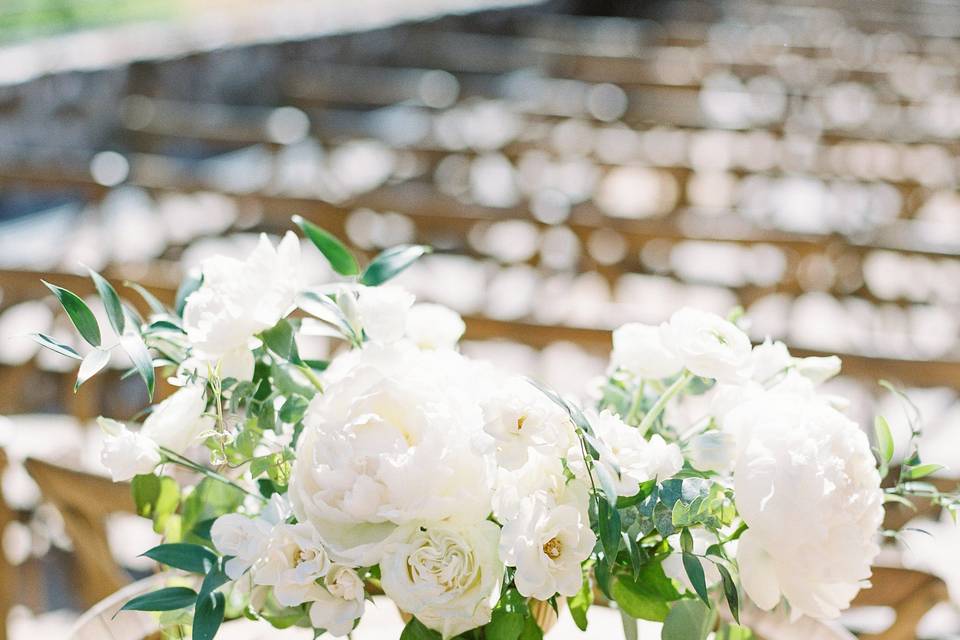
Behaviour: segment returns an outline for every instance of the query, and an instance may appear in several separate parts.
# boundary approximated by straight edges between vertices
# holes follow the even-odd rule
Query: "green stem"
[[[300,370],[304,375],[318,391],[321,395],[324,391],[323,386],[319,379],[309,366],[304,364],[305,365],[297,365]]]
[[[635,393],[630,407],[627,414],[625,422],[628,424],[632,424],[636,418],[645,393],[645,381],[641,380]]]
[[[686,387],[692,378],[692,374],[688,371],[684,370],[674,383],[660,396],[649,412],[645,415],[638,428],[642,434],[646,434],[666,407],[670,400]]]
[[[233,487],[261,501],[265,501],[262,495],[252,492],[219,473],[194,462],[183,456],[165,447],[160,447],[160,450],[168,461],[185,467],[212,479]]]

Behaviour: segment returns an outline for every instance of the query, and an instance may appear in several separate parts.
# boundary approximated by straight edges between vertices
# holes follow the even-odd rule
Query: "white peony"
[[[599,465],[603,466],[614,481],[618,496],[632,496],[638,493],[640,483],[655,479],[662,481],[674,475],[682,468],[683,460],[680,448],[674,443],[667,444],[659,434],[654,434],[649,441],[645,439],[638,429],[625,424],[618,415],[606,410],[598,413],[590,409],[586,415],[601,443]]]
[[[258,515],[252,518],[238,513],[228,513],[216,519],[211,528],[211,540],[218,551],[225,556],[231,556],[224,566],[225,573],[233,580],[240,578],[245,572],[263,559],[274,527],[285,521],[290,516],[289,507],[285,498],[278,494],[274,494]]]
[[[408,525],[398,537],[397,544],[381,561],[382,585],[385,592],[401,610],[413,615],[426,626],[439,632],[445,640],[491,621],[492,606],[497,599],[504,570],[497,553],[500,530],[495,523],[484,521],[456,525],[446,524],[434,525],[426,523]]]
[[[822,402],[814,402],[802,395],[768,392],[745,402],[727,415],[726,428],[736,435],[739,449],[734,474],[736,507],[749,528],[740,539],[737,554],[744,590],[759,607],[769,611],[785,596],[795,615],[804,614],[818,618],[833,618],[846,608],[871,574],[871,563],[880,550],[874,538],[883,517],[883,496],[875,464],[866,435],[851,420]]]
[[[266,235],[262,235],[256,249],[244,260],[217,255],[203,262],[203,285],[187,298],[183,314],[184,326],[195,355],[210,360],[216,360],[237,349],[248,349],[257,345],[256,334],[273,326],[292,309],[301,280],[299,239],[289,231],[275,249]]]
[[[254,572],[253,580],[255,584],[272,586],[275,597],[280,604],[286,606],[296,606],[308,600],[315,582],[327,574],[330,568],[330,560],[316,532],[311,525],[304,523],[296,524],[279,524],[274,527],[261,559]]]
[[[422,349],[454,349],[465,331],[465,325],[460,315],[451,309],[442,305],[429,303],[417,303],[408,311],[406,322],[406,336]]]
[[[351,632],[355,625],[355,621],[362,616],[365,606],[364,584],[361,578],[353,569],[340,565],[333,565],[325,576],[323,588],[313,584],[309,613],[310,621],[314,628],[324,629],[333,636],[344,636]]]
[[[574,429],[568,415],[541,392],[521,378],[511,378],[501,391],[487,399],[482,405],[484,420],[483,430],[492,439],[497,463],[507,469],[515,470],[524,465],[532,451],[559,458],[570,448],[574,439]]]
[[[487,370],[452,351],[421,352],[407,342],[384,347],[373,345],[349,354],[345,365],[332,366],[325,394],[316,396],[308,409],[292,470],[289,494],[298,520],[314,525],[335,562],[365,567],[379,562],[389,537],[403,524],[423,520],[438,522],[450,519],[481,521],[490,513],[491,490],[485,460],[471,448],[471,440],[481,431],[481,411],[474,394],[482,384]]]
[[[408,313],[415,300],[414,296],[403,288],[393,285],[385,285],[376,287],[361,287],[358,292],[357,306],[361,323],[368,337],[375,342],[388,343],[396,341],[402,338],[406,330]]]
[[[678,356],[664,345],[658,327],[639,323],[628,323],[613,331],[613,340],[612,365],[627,370],[636,377],[660,379],[676,375],[683,368],[683,363]]]
[[[517,568],[514,578],[518,591],[524,596],[545,600],[558,593],[565,596],[573,596],[582,586],[581,563],[589,557],[597,541],[583,510],[568,504],[556,505],[550,500],[536,494],[525,499],[517,517],[503,525],[499,549],[501,559],[508,565]]]
[[[812,385],[818,385],[835,376],[840,372],[842,364],[840,358],[836,356],[799,358],[792,356],[784,343],[767,339],[762,343],[754,347],[751,355],[752,369],[752,380],[764,386],[769,386],[780,381],[785,374],[798,374]]]
[[[178,453],[183,453],[186,449],[202,440],[208,434],[215,424],[214,418],[205,414],[206,408],[206,400],[204,396],[204,387],[198,384],[182,388],[154,407],[153,411],[144,422],[141,434],[149,438],[161,446]]]
[[[751,354],[751,344],[746,334],[733,324],[714,314],[684,307],[672,315],[670,321],[661,325],[660,332],[664,345],[679,357],[685,367],[696,375],[724,382],[738,382],[748,377]]]
[[[151,473],[161,461],[161,456],[156,442],[140,433],[131,431],[123,424],[114,420],[99,417],[97,422],[106,435],[101,453],[101,461],[110,473],[114,482],[128,481],[137,475]]]

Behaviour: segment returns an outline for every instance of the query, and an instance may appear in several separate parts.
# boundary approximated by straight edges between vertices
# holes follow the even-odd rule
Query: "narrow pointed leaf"
[[[93,313],[80,297],[68,290],[58,286],[42,281],[52,293],[56,296],[74,325],[84,340],[94,347],[99,347],[101,343],[101,335],[98,323]]]
[[[894,453],[894,442],[888,422],[883,416],[876,416],[874,425],[878,449],[882,462],[889,464],[893,457]]]
[[[175,309],[177,314],[182,318],[187,299],[190,295],[196,291],[202,286],[203,280],[202,274],[192,273],[186,276],[178,288],[175,297]]]
[[[299,355],[293,327],[289,320],[283,319],[278,322],[275,326],[261,333],[261,337],[268,348],[273,352],[286,360],[295,364],[301,364],[302,361]]]
[[[40,345],[54,352],[64,356],[78,360],[84,359],[77,351],[68,345],[60,342],[47,335],[39,333],[33,333],[30,337]]]
[[[216,567],[218,558],[212,551],[200,545],[184,543],[173,543],[169,544],[162,544],[152,548],[142,555],[162,564],[193,573],[204,574]]]
[[[189,607],[195,603],[197,595],[195,591],[186,587],[169,587],[134,598],[124,604],[121,610],[152,611],[169,611]]]
[[[716,566],[721,576],[725,596],[732,615],[735,621],[739,624],[739,596],[736,584],[726,567],[717,562]]]
[[[347,276],[359,274],[359,266],[356,259],[340,240],[325,230],[299,216],[293,216],[293,222],[299,226],[310,240],[324,256],[337,273]]]
[[[682,560],[685,571],[698,596],[709,606],[709,601],[703,568],[699,558],[685,551],[682,555]]]
[[[618,510],[606,499],[600,499],[598,502],[598,522],[599,536],[606,556],[612,563],[616,559],[618,552],[621,539],[621,522]]]
[[[129,332],[120,337],[120,342],[121,346],[130,358],[137,372],[143,380],[146,385],[148,392],[148,396],[152,400],[155,388],[155,373],[152,360],[146,345],[141,337],[137,334]]]
[[[85,382],[95,375],[105,367],[110,359],[110,352],[104,349],[96,348],[84,357],[79,369],[74,387],[75,392]]]
[[[122,305],[115,289],[109,282],[98,273],[92,269],[87,269],[103,302],[109,322],[114,329],[117,335],[122,335],[125,327],[125,317]]]
[[[919,479],[930,475],[944,468],[944,466],[936,463],[927,463],[909,467],[906,471],[905,475],[907,479]]]
[[[389,280],[407,268],[422,256],[432,251],[431,247],[423,245],[404,245],[385,250],[374,258],[364,271],[360,279],[361,284],[372,286],[376,286]]]
[[[134,289],[145,301],[152,312],[156,314],[164,314],[169,313],[167,309],[153,294],[137,283],[131,282],[125,282],[125,286]]]
[[[224,619],[225,607],[225,597],[223,593],[217,592],[197,602],[194,615],[192,634],[192,640],[213,640]]]

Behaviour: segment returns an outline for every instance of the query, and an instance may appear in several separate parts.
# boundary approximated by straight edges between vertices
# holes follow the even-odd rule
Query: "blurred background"
[[[830,389],[854,400],[850,412],[864,426],[879,412],[889,417],[903,456],[909,431],[900,401],[875,383],[886,378],[907,391],[924,414],[923,458],[950,466],[933,482],[951,488],[960,474],[960,193],[960,6],[946,0],[591,0],[536,3],[505,0],[202,1],[196,0],[5,0],[0,6],[0,456],[2,467],[0,610],[11,638],[64,637],[76,614],[153,566],[137,556],[152,542],[150,524],[131,515],[127,489],[104,480],[94,416],[131,417],[147,402],[138,379],[120,379],[128,363],[117,353],[112,374],[95,378],[73,394],[73,362],[42,350],[26,335],[39,330],[70,344],[75,337],[40,278],[92,295],[81,264],[100,270],[134,301],[123,280],[138,281],[162,299],[171,299],[180,277],[213,253],[246,255],[260,231],[280,235],[297,213],[342,237],[364,257],[397,243],[424,242],[438,249],[399,278],[421,298],[452,306],[468,321],[464,351],[543,380],[565,392],[582,392],[606,366],[611,329],[627,321],[660,322],[684,304],[725,314],[739,304],[747,310],[753,340],[783,339],[797,355],[840,354],[845,372]],[[935,535],[910,535],[888,547],[874,586],[843,622],[869,638],[960,638],[960,532],[922,504],[919,515],[891,509],[889,526],[923,527]],[[315,279],[333,277],[317,252],[305,246]],[[321,337],[300,347],[309,357],[325,357],[330,347]]]

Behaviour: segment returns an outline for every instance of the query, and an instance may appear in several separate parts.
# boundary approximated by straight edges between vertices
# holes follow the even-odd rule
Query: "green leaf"
[[[669,611],[669,602],[680,597],[671,580],[665,575],[659,562],[648,562],[642,568],[639,576],[635,579],[629,575],[619,575],[611,582],[611,596],[628,615],[635,618],[663,622]]]
[[[493,611],[491,620],[484,629],[484,636],[486,640],[517,640],[522,632],[525,625],[525,617],[524,612],[516,609],[503,607],[498,607]]]
[[[197,539],[194,530],[199,524],[205,521],[234,511],[243,501],[244,493],[235,487],[210,478],[204,478],[184,501],[182,512],[184,538],[190,541],[190,535],[195,535],[193,542]]]
[[[123,284],[129,288],[133,289],[144,299],[151,311],[155,314],[167,314],[168,311],[164,305],[156,297],[143,287],[137,283],[127,281]]]
[[[201,287],[203,282],[203,275],[199,273],[189,273],[183,280],[176,291],[175,298],[175,306],[176,314],[182,318],[187,298]]]
[[[279,417],[284,423],[293,424],[302,419],[309,404],[308,400],[300,396],[289,396],[282,406],[279,412]]]
[[[731,575],[726,567],[719,563],[715,563],[717,568],[720,573],[722,579],[724,594],[734,620],[739,624],[739,596],[737,587]]]
[[[194,615],[192,634],[192,640],[213,640],[224,618],[225,610],[225,597],[223,593],[217,592],[197,602]]]
[[[169,587],[131,599],[119,610],[154,611],[170,611],[192,606],[195,602],[197,595],[194,590],[184,587]]]
[[[301,364],[302,362],[299,355],[292,323],[286,319],[282,319],[275,326],[260,333],[261,337],[268,348],[277,355],[286,360],[295,364]]]
[[[536,621],[534,617],[531,616],[525,619],[525,623],[518,640],[542,640],[543,636],[543,631]]]
[[[711,630],[713,619],[711,610],[700,601],[695,599],[686,599],[675,602],[665,620],[661,635],[661,640],[704,640]]]
[[[82,384],[98,373],[107,365],[110,359],[110,351],[99,348],[95,348],[84,357],[79,368],[74,388],[75,393]]]
[[[699,597],[709,606],[709,601],[703,568],[699,558],[688,552],[682,553],[682,562],[686,573]]]
[[[216,589],[230,581],[230,579],[223,570],[222,565],[223,559],[217,559],[217,563],[204,578],[199,591],[197,600],[199,605],[200,601],[210,596]]]
[[[180,487],[174,479],[166,476],[159,477],[152,474],[135,475],[131,483],[131,489],[132,495],[138,515],[154,519],[154,530],[158,533],[163,533],[166,519],[175,513],[180,501]]]
[[[88,269],[89,273],[102,300],[105,308],[108,319],[118,336],[123,334],[125,323],[125,315],[118,294],[112,285],[98,273],[92,269]]]
[[[905,476],[908,479],[913,480],[922,478],[930,475],[944,468],[943,465],[932,463],[927,463],[910,467],[906,469]]]
[[[192,573],[205,574],[217,565],[217,556],[207,548],[196,544],[178,543],[157,545],[142,555],[160,563],[166,565]]]
[[[423,245],[401,245],[383,251],[374,258],[364,271],[360,279],[360,283],[369,286],[377,286],[393,278],[412,264],[422,256],[432,251],[431,247]]]
[[[439,633],[428,628],[415,618],[412,618],[405,626],[400,636],[399,640],[440,640],[441,636]]]
[[[152,400],[155,388],[155,374],[152,359],[145,343],[140,335],[133,333],[127,333],[121,336],[120,341],[121,346],[132,362],[137,372],[146,385],[149,398]]]
[[[78,352],[71,347],[54,339],[47,335],[40,333],[34,333],[30,335],[33,340],[42,346],[61,355],[78,360],[84,359]]]
[[[621,539],[621,525],[619,512],[605,497],[598,500],[598,524],[599,536],[606,556],[611,562],[615,560],[617,556]]]
[[[333,269],[339,274],[347,276],[359,274],[359,266],[355,258],[341,241],[327,231],[296,214],[292,219],[301,229],[328,261]]]
[[[594,601],[593,592],[589,576],[589,571],[585,571],[583,577],[583,582],[579,591],[567,601],[569,611],[577,627],[582,631],[586,631],[588,623],[587,616],[587,611]]]
[[[876,416],[874,426],[878,450],[882,462],[889,464],[893,458],[894,452],[894,443],[889,424],[883,416]]]
[[[690,553],[693,549],[693,540],[692,535],[689,528],[685,528],[681,531],[680,538],[681,548],[683,552]]]
[[[97,347],[101,345],[101,335],[99,326],[93,313],[80,297],[64,288],[42,281],[45,286],[56,296],[74,325],[84,340],[92,346]]]

